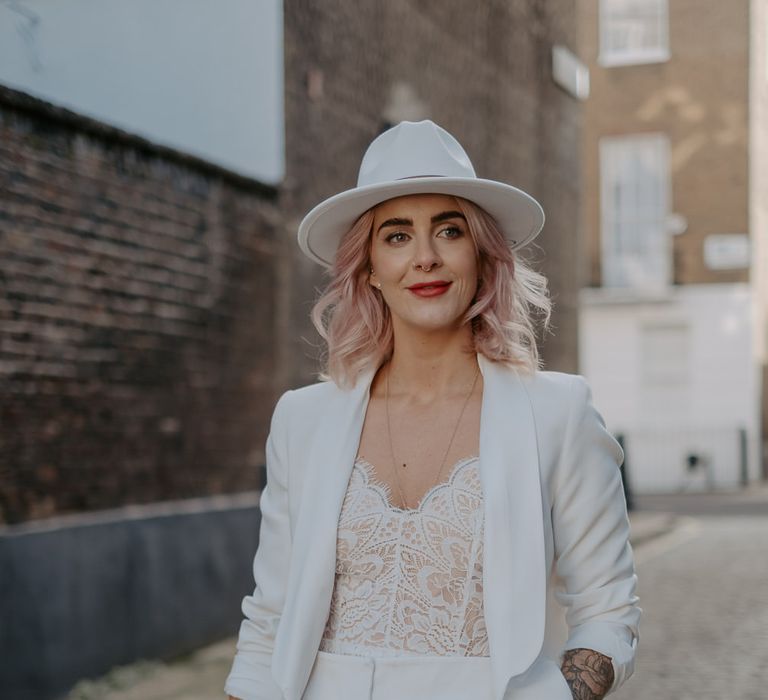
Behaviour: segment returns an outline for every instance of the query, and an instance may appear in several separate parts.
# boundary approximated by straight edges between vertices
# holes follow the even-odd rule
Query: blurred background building
[[[431,118],[455,134],[468,151],[480,175],[517,184],[542,201],[548,225],[527,255],[549,277],[556,306],[553,334],[542,340],[547,368],[578,371],[580,148],[584,70],[575,56],[578,23],[572,0],[490,0],[484,3],[304,1],[148,2],[0,1],[0,523],[0,688],[11,697],[41,700],[58,697],[76,681],[139,658],[169,658],[236,631],[241,597],[252,588],[250,566],[258,525],[258,491],[269,417],[276,398],[285,388],[315,381],[319,344],[307,317],[324,273],[302,257],[295,244],[296,227],[304,212],[327,195],[354,186],[362,152],[378,132],[403,119]]]
[[[713,0],[604,0],[579,3],[579,53],[591,73],[591,95],[585,106],[582,137],[583,227],[586,257],[579,323],[580,369],[589,379],[612,430],[624,436],[631,487],[640,493],[737,487],[765,477],[767,296],[766,291],[766,129],[767,61],[765,3],[742,0],[724,3]]]

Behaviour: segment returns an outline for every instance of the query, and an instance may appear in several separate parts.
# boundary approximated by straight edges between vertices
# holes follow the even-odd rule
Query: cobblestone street
[[[659,698],[681,700],[735,698],[742,700],[765,700],[768,686],[768,599],[765,582],[768,576],[768,491],[763,488],[731,494],[670,496],[641,499],[639,505],[689,514],[680,520],[675,531],[651,542],[637,551],[638,591],[644,613],[640,630],[641,638],[635,675],[616,697],[625,700]]]
[[[687,521],[667,540],[650,543],[638,556],[639,594],[644,614],[641,624],[641,640],[635,674],[618,697],[628,700],[638,700],[650,697],[689,700],[736,698],[743,700],[765,700],[768,684],[768,600],[765,581],[768,576],[768,517],[705,516]]]
[[[224,697],[222,688],[235,650],[235,639],[231,638],[207,647],[189,656],[170,664],[143,662],[113,670],[110,674],[96,681],[83,681],[70,693],[67,700],[220,700]]]

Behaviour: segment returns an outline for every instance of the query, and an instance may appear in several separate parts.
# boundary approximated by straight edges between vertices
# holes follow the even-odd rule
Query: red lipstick
[[[437,280],[433,281],[414,284],[408,287],[411,292],[421,297],[431,297],[441,295],[447,291],[451,283],[452,282],[441,280]]]

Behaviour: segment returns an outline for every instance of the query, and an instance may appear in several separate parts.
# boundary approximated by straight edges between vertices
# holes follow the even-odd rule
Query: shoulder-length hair
[[[461,321],[472,324],[474,349],[490,360],[512,365],[527,373],[542,367],[536,340],[536,325],[541,324],[543,330],[548,329],[552,307],[546,277],[534,270],[510,248],[494,219],[482,208],[466,199],[456,197],[459,208],[465,216],[479,262],[479,284],[477,292]],[[373,207],[360,216],[341,240],[331,272],[331,280],[314,305],[311,314],[312,322],[326,344],[320,378],[333,381],[342,388],[353,385],[361,371],[377,368],[392,355],[394,342],[393,327],[389,310],[381,294],[369,284],[370,254],[374,211]]]

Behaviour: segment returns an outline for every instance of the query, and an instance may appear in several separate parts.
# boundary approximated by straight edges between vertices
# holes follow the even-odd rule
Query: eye
[[[450,226],[441,230],[439,234],[447,234],[444,236],[450,239],[460,238],[464,233],[462,229],[458,227],[454,226]]]
[[[386,242],[394,243],[398,243],[403,242],[408,238],[408,234],[400,231],[396,231],[386,236],[385,239]]]

